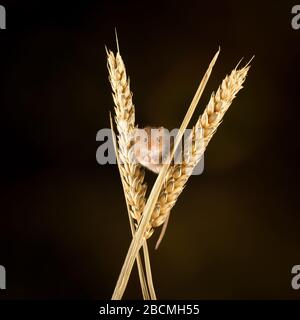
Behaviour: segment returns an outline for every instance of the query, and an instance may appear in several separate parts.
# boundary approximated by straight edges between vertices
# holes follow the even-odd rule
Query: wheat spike
[[[194,168],[200,160],[210,140],[220,124],[224,115],[238,92],[238,91],[242,89],[247,73],[250,67],[247,64],[245,67],[238,70],[234,69],[231,74],[226,76],[217,90],[216,94],[212,94],[208,104],[203,113],[199,118],[192,131],[191,136],[193,143],[191,152],[182,164],[177,164],[169,168],[164,185],[161,191],[150,221],[152,229],[164,224],[172,208],[175,204]],[[202,142],[199,142],[198,132],[201,132]],[[158,245],[162,238],[162,235],[156,244]]]
[[[111,84],[116,116],[115,117],[118,133],[118,141],[120,165],[121,173],[124,179],[127,199],[130,209],[130,213],[135,220],[139,221],[145,205],[145,195],[147,187],[146,183],[144,183],[144,170],[140,165],[133,161],[132,138],[135,126],[135,109],[132,100],[132,94],[130,90],[130,84],[127,78],[125,66],[121,56],[118,51],[115,56],[112,51],[107,51],[107,64],[109,72],[109,79]]]
[[[112,89],[112,94],[115,106],[115,120],[118,132],[118,156],[118,164],[129,213],[137,222],[140,220],[145,204],[145,195],[147,186],[144,182],[144,169],[137,163],[132,161],[133,157],[132,138],[135,128],[135,109],[132,100],[132,94],[130,90],[130,84],[126,72],[125,66],[119,51],[119,47],[116,55],[106,49],[107,55],[107,65],[109,73],[109,78]],[[147,280],[149,288],[144,284],[144,270],[138,255],[137,260],[138,268],[144,299],[148,299],[148,289],[152,300],[156,300],[156,296],[153,284],[150,263],[149,255],[146,241],[143,246]],[[134,235],[135,227],[130,219],[132,235]],[[149,228],[148,234],[153,231]]]

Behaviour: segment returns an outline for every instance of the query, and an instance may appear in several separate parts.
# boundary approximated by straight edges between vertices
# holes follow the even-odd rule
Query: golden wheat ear
[[[156,244],[156,249],[158,248],[165,234],[170,212],[184,188],[188,179],[192,173],[193,169],[201,159],[208,144],[214,134],[221,123],[226,112],[239,91],[243,88],[243,84],[245,80],[250,67],[250,63],[254,57],[242,68],[238,70],[236,68],[223,80],[216,93],[212,93],[211,97],[203,113],[199,118],[194,127],[192,132],[193,148],[188,161],[184,161],[181,165],[174,166],[169,168],[166,181],[161,191],[151,219],[151,224],[153,228],[163,225],[161,232]],[[196,143],[198,138],[194,135],[198,130],[202,130],[202,135],[203,143]]]
[[[112,51],[108,51],[107,61],[108,61],[109,78],[113,93],[113,98],[115,106],[115,118],[118,134],[117,138],[118,142],[119,155],[121,166],[121,174],[125,181],[126,197],[130,207],[130,211],[132,216],[135,220],[139,221],[145,204],[145,195],[147,187],[144,181],[144,169],[138,164],[133,162],[133,154],[131,146],[132,142],[132,137],[134,133],[135,123],[135,108],[132,99],[132,94],[130,90],[130,85],[128,80],[124,63],[121,56],[118,51],[115,56]]]
[[[126,73],[126,68],[120,53],[117,31],[115,30],[117,49],[116,55],[105,47],[107,55],[107,65],[109,73],[109,78],[111,85],[113,98],[115,106],[115,120],[118,134],[115,148],[117,154],[118,164],[128,210],[132,234],[134,237],[135,229],[135,223],[139,222],[146,202],[145,197],[147,186],[144,180],[144,169],[138,164],[133,162],[133,152],[131,147],[135,126],[135,108],[133,103],[129,80]],[[147,283],[145,281],[145,276],[141,259],[137,256],[138,271],[143,295],[144,299],[149,299],[156,300],[156,296],[153,283],[147,243],[145,242],[143,246]]]

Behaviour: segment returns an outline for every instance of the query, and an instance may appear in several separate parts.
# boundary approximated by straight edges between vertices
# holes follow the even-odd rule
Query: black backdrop
[[[222,299],[243,298],[300,298],[300,292],[291,288],[291,267],[300,263],[299,210],[299,133],[299,81],[300,32],[291,28],[291,9],[294,4],[287,1],[184,1],[148,2],[84,1],[73,3],[49,1],[2,1],[7,13],[7,30],[0,30],[0,52],[1,164],[0,263],[7,268],[7,291],[0,291],[0,298],[110,298],[130,241],[130,235],[123,196],[117,168],[113,165],[99,166],[94,158],[99,144],[95,139],[98,129],[109,127],[108,111],[114,109],[107,77],[104,45],[115,50],[114,27],[118,29],[121,51],[130,77],[139,125],[162,125],[168,128],[178,127],[208,63],[220,44],[221,54],[199,105],[198,116],[204,107],[211,93],[243,56],[246,61],[256,54],[244,88],[234,102],[206,153],[204,174],[192,178],[173,211],[166,237],[159,250],[153,251],[157,232],[149,243],[155,284],[159,298]],[[137,275],[134,269],[125,298],[141,298]],[[155,176],[148,172],[148,181],[153,182]]]

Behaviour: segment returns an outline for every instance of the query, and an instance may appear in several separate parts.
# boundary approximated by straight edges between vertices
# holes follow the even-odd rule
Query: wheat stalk
[[[132,236],[134,236],[135,230],[133,219],[130,213],[129,205],[127,201],[125,187],[125,183],[123,177],[121,173],[119,155],[116,139],[116,138],[113,126],[113,121],[110,112],[110,122],[113,141],[114,148],[115,150],[117,163],[120,175],[123,188],[128,215]],[[150,300],[149,292],[147,284],[143,267],[140,255],[139,253],[136,260],[137,262],[139,276],[140,280],[141,288],[144,300]]]
[[[107,65],[109,72],[109,79],[111,84],[116,116],[115,117],[118,133],[118,164],[129,214],[132,217],[129,217],[132,234],[134,237],[135,228],[131,219],[135,219],[138,223],[140,219],[145,205],[145,195],[147,186],[144,182],[144,170],[140,165],[133,161],[132,138],[135,127],[135,109],[132,100],[132,94],[130,90],[130,84],[126,72],[125,66],[118,49],[116,56],[110,51],[106,50],[107,54]],[[146,289],[143,267],[139,255],[137,257],[137,262],[142,291],[144,299],[149,299],[148,289],[151,299],[155,300],[156,296],[153,284],[148,249],[145,241],[143,247],[148,285]]]
[[[164,186],[161,191],[150,221],[151,227],[155,228],[161,225],[166,221],[171,209],[175,204],[193,170],[200,160],[210,140],[216,131],[229,107],[236,95],[242,88],[248,71],[250,67],[247,64],[245,67],[238,70],[235,68],[230,75],[227,75],[217,90],[216,94],[212,93],[209,103],[193,128],[190,139],[192,139],[192,150],[184,159],[183,163],[172,166],[169,168]],[[157,248],[162,239],[165,230],[164,228],[155,247]],[[201,131],[201,137],[197,134]],[[203,141],[199,142],[199,137]]]

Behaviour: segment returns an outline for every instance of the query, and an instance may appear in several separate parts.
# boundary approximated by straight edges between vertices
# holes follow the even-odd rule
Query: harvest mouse
[[[168,134],[168,130],[162,127],[151,127],[149,126],[142,129],[135,129],[134,138],[134,144],[133,146],[135,159],[142,165],[150,170],[155,173],[159,173],[161,167],[169,161],[170,155],[170,150],[172,150],[173,142]]]

